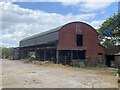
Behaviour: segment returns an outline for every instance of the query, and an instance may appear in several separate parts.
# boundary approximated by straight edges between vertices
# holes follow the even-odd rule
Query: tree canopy
[[[10,58],[8,57],[12,56],[13,50],[13,48],[0,47],[0,51],[2,51],[2,58]]]
[[[116,46],[120,45],[120,18],[120,13],[116,13],[118,14],[115,14],[109,18],[106,19],[108,20],[105,20],[97,31],[98,32],[100,36],[99,35],[100,43],[105,47],[112,46],[110,45]],[[110,29],[110,27],[114,28],[111,30],[111,36],[109,36],[105,35],[104,31],[107,30],[109,31]],[[115,22],[116,23],[119,24],[119,25],[118,25],[114,27]]]

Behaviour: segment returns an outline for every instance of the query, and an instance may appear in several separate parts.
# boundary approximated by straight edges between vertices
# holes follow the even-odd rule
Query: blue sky
[[[80,6],[79,8],[76,4],[76,6],[68,5],[66,6],[64,5],[60,2],[14,2],[14,4],[16,4],[23,8],[26,8],[34,10],[40,10],[50,13],[56,13],[60,14],[65,15],[70,13],[74,15],[79,14],[91,13],[89,12],[80,11]],[[102,20],[107,18],[113,15],[113,14],[118,12],[118,2],[113,2],[112,4],[105,8],[97,11],[94,11],[95,14],[96,12],[96,17],[93,19],[98,20]],[[80,2],[81,4],[85,2]],[[92,19],[88,20],[91,21],[92,21]]]
[[[102,0],[102,2],[97,2],[99,1],[93,2],[78,2],[78,0],[74,0],[77,2],[65,2],[62,0],[58,0],[61,2],[16,2],[0,2],[0,11],[2,11],[2,39],[5,41],[2,41],[2,45],[5,47],[14,47],[19,46],[19,41],[24,38],[39,33],[52,29],[65,24],[70,23],[68,22],[81,21],[87,23],[94,27],[95,29],[99,28],[99,27],[102,23],[104,21],[115,13],[119,12],[118,11],[118,2],[112,2],[115,0],[109,0],[106,2]],[[94,1],[96,0],[92,0]]]

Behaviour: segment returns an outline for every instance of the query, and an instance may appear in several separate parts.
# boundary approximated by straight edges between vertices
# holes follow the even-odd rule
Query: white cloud
[[[29,9],[22,8],[17,5],[15,5],[9,2],[5,3],[6,2],[0,2],[0,11],[2,11],[2,32],[3,46],[11,47],[12,46],[17,46],[19,45],[19,41],[24,38],[37,33],[42,32],[46,30],[52,29],[58,26],[64,25],[65,24],[69,22],[76,21],[84,21],[90,18],[94,18],[95,16],[95,14],[94,13],[86,14],[81,14],[73,15],[70,13],[66,15],[63,15],[55,13],[49,13],[42,11],[38,10],[34,11]]]
[[[87,12],[92,12],[100,10],[103,10],[107,7],[113,3],[114,2],[86,2],[78,5],[81,7],[80,11]]]
[[[118,2],[120,0],[3,0],[1,1],[8,2],[58,2],[67,3],[65,2],[70,3],[72,4],[76,2],[76,3],[79,2]]]
[[[100,26],[105,20],[95,20],[90,23],[88,24],[92,25],[95,29],[98,29]]]
[[[81,0],[77,0],[71,1],[69,2],[68,0],[64,1],[62,0],[58,0],[61,1],[63,5],[68,6],[68,5],[73,6],[79,7],[80,9],[78,10],[85,12],[92,12],[100,10],[103,12],[103,10],[114,2],[118,2],[118,0],[85,0],[87,1]]]
[[[102,9],[103,10],[114,2],[118,2],[120,0],[56,0],[58,1],[54,0],[4,0],[2,1],[9,2],[61,2],[63,5],[68,6],[69,5],[70,6],[79,7],[79,11],[88,12],[92,12],[96,11],[101,10],[101,12],[103,12]]]

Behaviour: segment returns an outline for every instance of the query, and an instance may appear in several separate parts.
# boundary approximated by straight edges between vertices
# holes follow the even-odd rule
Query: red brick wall
[[[58,43],[59,47],[66,47],[64,48],[71,47],[75,47],[76,45],[76,35],[75,28],[75,24],[69,24],[71,25],[66,25],[66,26],[62,28],[63,29],[59,31],[59,42]]]
[[[91,27],[85,24],[83,26],[84,28],[83,33],[83,37],[84,41],[83,39],[84,45],[84,47],[88,47],[87,48],[86,52],[87,51],[86,53],[90,61],[91,62],[92,62],[96,63],[99,58],[99,57],[98,53],[103,53],[104,55],[104,49],[99,43],[98,35],[96,31]]]
[[[90,26],[84,23],[72,23],[65,25],[59,32],[59,36],[58,47],[66,48],[69,47],[77,47],[76,44],[76,34],[81,34],[82,32],[83,36],[83,47],[87,48],[86,51],[86,55],[89,61],[93,63],[97,62],[99,55],[98,57],[98,53],[104,53],[103,49],[104,50],[102,46],[100,45],[99,44],[98,36],[95,30]],[[76,29],[76,25],[79,26],[80,24],[80,27],[79,28],[83,31],[81,32],[77,32]]]

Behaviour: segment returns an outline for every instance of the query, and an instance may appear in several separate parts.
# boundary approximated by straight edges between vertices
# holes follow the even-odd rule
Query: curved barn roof
[[[82,23],[87,25],[94,29],[96,31],[93,27],[86,23],[78,21],[74,22],[71,22],[66,24],[62,26],[60,26],[56,28],[50,30],[37,34],[34,35],[23,39],[21,41],[27,40],[37,37],[48,34],[54,32],[58,31],[62,28],[69,24],[76,23]]]
[[[51,29],[51,30],[40,33],[37,34],[23,39],[21,40],[19,45],[21,46],[19,47],[23,47],[30,46],[39,45],[52,42],[57,41],[59,38],[59,30],[63,30],[61,29],[63,28],[70,24],[77,23],[81,23],[86,25],[90,27],[97,33],[95,29],[93,27],[86,23],[77,21],[75,22],[71,22],[59,27],[55,28],[56,29]]]

